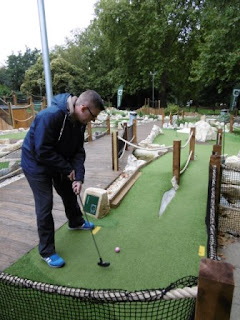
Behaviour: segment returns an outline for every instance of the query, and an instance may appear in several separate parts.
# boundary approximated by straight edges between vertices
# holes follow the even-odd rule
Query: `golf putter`
[[[97,245],[96,240],[93,233],[91,229],[90,229],[94,244],[95,244],[95,247],[97,251],[99,258],[99,260],[98,265],[102,267],[106,267],[110,266],[110,262],[104,262],[101,257],[99,249]],[[80,194],[77,196],[79,196],[79,200],[82,208],[81,208],[88,223],[89,225],[89,220],[86,213],[84,209],[84,207]]]

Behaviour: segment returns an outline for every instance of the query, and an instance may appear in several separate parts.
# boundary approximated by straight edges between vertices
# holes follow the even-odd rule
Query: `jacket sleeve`
[[[62,155],[56,152],[56,147],[63,122],[64,118],[64,113],[60,112],[52,112],[43,114],[35,119],[35,127],[33,139],[33,149],[36,160],[42,164],[51,168],[55,171],[68,175],[73,169],[71,163],[64,159]]]
[[[72,160],[72,165],[75,171],[76,179],[77,181],[81,181],[84,182],[85,171],[85,167],[84,165],[86,156],[84,146],[84,138],[85,126],[84,126],[81,131],[80,141],[79,145],[78,150],[73,159]]]

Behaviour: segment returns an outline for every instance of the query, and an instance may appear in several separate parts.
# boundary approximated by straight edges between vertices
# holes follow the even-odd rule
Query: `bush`
[[[9,96],[11,94],[11,90],[6,85],[0,84],[0,97],[3,97],[4,95]]]
[[[174,104],[172,104],[170,103],[165,110],[165,114],[168,115],[171,113],[172,115],[174,114],[178,114],[179,110],[180,112],[180,107]]]

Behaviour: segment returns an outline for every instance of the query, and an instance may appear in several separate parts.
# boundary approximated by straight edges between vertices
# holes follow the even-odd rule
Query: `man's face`
[[[82,122],[80,123],[86,124],[91,121],[95,121],[97,117],[100,112],[98,109],[90,105],[81,105],[75,107],[75,115],[78,121]]]

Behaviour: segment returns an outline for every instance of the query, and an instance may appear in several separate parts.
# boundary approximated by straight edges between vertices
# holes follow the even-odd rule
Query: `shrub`
[[[178,113],[180,110],[179,106],[178,106],[174,104],[170,103],[165,110],[165,114],[168,115],[171,113],[172,115],[174,114],[178,114]]]

